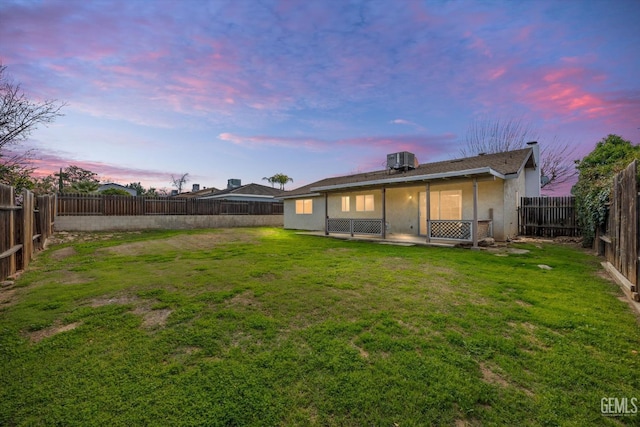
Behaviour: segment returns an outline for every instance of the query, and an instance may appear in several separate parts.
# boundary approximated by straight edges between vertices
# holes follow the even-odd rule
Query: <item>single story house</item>
[[[122,190],[128,192],[131,196],[135,196],[137,195],[137,191],[136,190],[119,184],[113,183],[103,183],[105,184],[100,184],[97,191],[102,192],[106,190],[113,189]]]
[[[212,194],[202,195],[197,198],[202,199],[216,199],[228,201],[250,201],[272,203],[282,203],[281,196],[287,192],[276,188],[254,183],[242,185],[240,180],[236,179],[229,179],[227,189],[218,191]]]
[[[387,155],[387,169],[324,179],[288,192],[284,195],[284,228],[322,232],[327,235],[337,233],[373,235],[386,239],[396,235],[421,237],[428,243],[472,242],[475,246],[483,237],[492,237],[501,242],[517,235],[518,209],[521,197],[536,197],[540,195],[540,151],[537,142],[530,142],[526,148],[500,153],[483,155],[418,165],[413,154],[406,152]]]
[[[200,188],[199,184],[193,184],[192,191],[190,192],[181,193],[179,196],[182,198],[201,198],[212,195],[221,191],[214,187],[205,188],[201,189]]]

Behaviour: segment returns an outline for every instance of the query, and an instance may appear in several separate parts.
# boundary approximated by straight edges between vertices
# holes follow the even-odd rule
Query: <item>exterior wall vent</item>
[[[387,155],[387,169],[398,170],[403,170],[405,171],[414,169],[418,166],[418,162],[414,154],[406,151],[394,153]]]

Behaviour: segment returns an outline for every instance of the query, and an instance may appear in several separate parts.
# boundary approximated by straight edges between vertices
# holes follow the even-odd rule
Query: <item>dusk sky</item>
[[[388,152],[411,151],[423,163],[458,157],[468,126],[478,117],[499,118],[518,117],[538,129],[540,145],[561,141],[575,146],[574,158],[581,158],[611,132],[637,143],[640,139],[640,1],[441,1],[254,0],[122,0],[4,0],[0,2],[0,61],[32,99],[57,99],[68,104],[55,124],[39,128],[23,146],[37,149],[39,173],[48,174],[71,163],[91,170],[107,180],[124,184],[139,180],[146,186],[171,188],[170,176],[190,173],[190,183],[225,189],[229,177],[269,185],[261,178],[281,172],[294,178],[287,190],[330,176],[382,169]],[[568,186],[558,191],[568,195]]]

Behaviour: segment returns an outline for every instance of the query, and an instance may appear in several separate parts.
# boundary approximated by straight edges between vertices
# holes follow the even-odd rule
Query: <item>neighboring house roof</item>
[[[388,169],[358,174],[327,178],[287,192],[282,198],[292,198],[335,190],[399,183],[406,183],[458,177],[487,175],[505,179],[518,176],[525,166],[534,166],[532,147],[507,152],[481,155],[432,163],[423,164],[414,169],[406,171],[393,171]]]
[[[203,196],[207,196],[218,193],[221,191],[213,187],[209,187],[211,188],[207,188],[193,192],[181,193],[179,196],[183,198],[202,198]]]
[[[239,187],[222,190],[213,194],[202,197],[201,198],[213,199],[218,198],[228,198],[232,196],[240,196],[248,198],[252,197],[266,199],[272,199],[279,198],[286,193],[286,191],[271,187],[266,186],[259,184],[251,183]]]
[[[115,183],[103,183],[105,184],[100,184],[97,191],[101,192],[108,189],[114,189],[123,190],[129,193],[130,195],[135,196],[137,195],[137,191],[134,189]]]

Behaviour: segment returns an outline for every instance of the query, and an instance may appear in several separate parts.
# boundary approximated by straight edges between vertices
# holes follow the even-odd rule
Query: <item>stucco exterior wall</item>
[[[151,215],[147,216],[56,216],[55,221],[55,231],[129,231],[159,229],[191,229],[214,228],[249,227],[268,226],[273,227],[283,227],[283,215],[159,215]]]
[[[505,181],[498,179],[494,181],[483,181],[478,183],[478,220],[493,220],[493,237],[497,240],[504,241],[504,198],[503,194]]]
[[[525,193],[525,175],[523,172],[519,177],[505,181],[504,190],[504,221],[503,232],[504,236],[503,240],[514,237],[518,234],[518,208],[520,203],[520,199]]]
[[[324,196],[319,197],[305,197],[300,199],[312,199],[312,214],[296,214],[296,199],[290,199],[284,200],[284,222],[285,228],[290,229],[314,231],[320,231],[325,229],[325,217]]]
[[[329,207],[328,214],[330,218],[343,218],[366,219],[382,218],[382,193],[380,189],[371,189],[371,190],[352,192],[330,194],[328,200]],[[356,211],[356,195],[373,195],[374,199],[374,211]],[[348,212],[342,212],[342,196],[350,196],[350,208]]]

